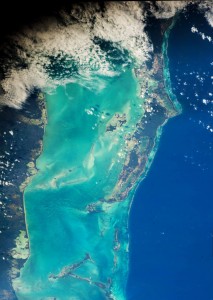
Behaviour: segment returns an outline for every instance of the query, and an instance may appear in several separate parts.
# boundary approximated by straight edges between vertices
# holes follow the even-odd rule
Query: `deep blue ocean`
[[[213,300],[213,183],[213,71],[213,42],[206,38],[206,36],[213,38],[213,31],[203,16],[192,11],[189,15],[181,15],[172,31],[169,38],[168,55],[170,62],[170,71],[173,90],[183,108],[182,114],[168,121],[164,128],[156,156],[145,180],[140,184],[134,199],[130,215],[130,273],[127,288],[128,300]],[[197,28],[198,32],[191,32],[192,25]]]

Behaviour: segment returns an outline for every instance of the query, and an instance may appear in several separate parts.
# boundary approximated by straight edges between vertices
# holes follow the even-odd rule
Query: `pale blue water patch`
[[[164,101],[169,107],[164,108],[159,104],[159,110],[151,130],[145,129],[147,121],[142,119],[144,112],[144,99],[138,97],[140,90],[139,84],[134,75],[132,67],[125,68],[120,74],[112,77],[100,76],[93,77],[91,82],[82,77],[80,82],[58,87],[55,94],[46,96],[48,120],[45,132],[42,154],[37,161],[38,174],[32,180],[25,191],[25,204],[31,254],[19,278],[13,281],[19,300],[42,300],[51,297],[63,300],[70,299],[83,300],[91,299],[95,300],[108,299],[124,300],[126,296],[125,292],[128,269],[128,228],[127,224],[129,209],[134,191],[138,182],[145,176],[152,162],[157,149],[162,129],[159,126],[156,137],[157,124],[162,125],[167,113],[175,114],[175,109],[168,101]],[[158,85],[153,77],[149,86],[150,95],[157,89]],[[145,169],[143,175],[137,169],[136,161]],[[137,140],[137,128],[146,133]],[[169,75],[166,79],[166,88],[170,87]],[[128,187],[133,188],[128,195]],[[128,175],[128,170],[132,170],[132,174]],[[133,174],[140,174],[137,178]]]
[[[120,154],[124,148],[124,135],[131,131],[132,125],[136,124],[141,115],[138,109],[139,101],[138,95],[139,87],[131,69],[127,69],[121,75],[113,77],[98,77],[97,81],[102,81],[106,87],[97,91],[86,88],[81,84],[73,83],[58,88],[55,94],[46,96],[46,102],[48,119],[43,142],[43,151],[37,162],[38,173],[27,187],[25,191],[25,199],[26,217],[30,242],[30,257],[21,272],[21,277],[13,282],[19,299],[47,299],[47,297],[55,297],[62,300],[71,299],[85,300],[90,299],[105,299],[109,289],[112,289],[116,299],[124,299],[125,284],[128,270],[127,247],[127,222],[129,202],[109,204],[105,203],[100,199],[109,198],[121,171],[124,158]],[[49,274],[59,274],[63,268],[81,262],[89,252],[90,258],[82,266],[74,270],[72,276],[66,276],[57,280],[49,280]],[[118,235],[120,251],[116,252],[116,243],[115,239],[116,229],[120,229]],[[125,127],[117,124],[119,115],[126,118]],[[93,213],[88,213],[88,206],[95,203],[97,210]],[[119,126],[112,131],[106,129],[108,125]]]

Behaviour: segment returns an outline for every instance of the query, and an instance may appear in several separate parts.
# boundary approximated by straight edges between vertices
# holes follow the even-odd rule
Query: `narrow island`
[[[160,21],[157,33],[161,39],[161,45],[155,48],[152,59],[138,68],[127,67],[119,76],[111,78],[101,78],[107,87],[97,93],[75,83],[58,88],[55,94],[45,96],[48,120],[43,140],[43,150],[36,163],[38,171],[27,186],[24,193],[27,225],[29,234],[31,255],[25,264],[20,276],[13,280],[13,286],[19,299],[34,297],[41,299],[47,296],[51,299],[68,299],[73,296],[82,299],[94,299],[125,300],[125,286],[128,274],[128,215],[136,188],[148,171],[155,155],[163,126],[168,119],[180,113],[181,109],[171,91],[166,52],[171,20]]]
[[[0,241],[3,245],[1,266],[0,295],[1,300],[67,300],[71,299],[86,300],[126,300],[125,292],[129,265],[128,247],[129,243],[128,218],[135,192],[139,183],[145,178],[156,153],[164,124],[171,118],[181,113],[181,108],[171,90],[167,52],[169,33],[175,22],[175,18],[165,19],[156,19],[151,13],[147,13],[145,31],[153,47],[151,57],[140,65],[136,65],[129,52],[123,49],[116,43],[94,35],[92,42],[99,51],[104,53],[104,63],[113,65],[113,75],[99,74],[92,71],[90,80],[83,74],[79,72],[77,64],[73,58],[65,57],[61,53],[56,57],[60,63],[68,62],[69,71],[51,57],[45,67],[49,77],[57,76],[59,83],[62,76],[76,76],[78,80],[65,81],[57,87],[54,93],[35,90],[21,110],[4,107],[0,113],[5,119],[0,120],[4,129],[0,134],[2,140],[6,134],[5,145],[1,147],[1,155],[8,155],[8,159],[2,168],[1,189],[1,209]],[[65,25],[77,22],[75,17],[71,16],[70,20],[64,19]],[[98,8],[99,18],[108,10],[103,7]],[[90,25],[92,29],[96,20],[93,18]],[[13,122],[7,122],[13,113]],[[84,24],[84,16],[82,12],[82,20]]]

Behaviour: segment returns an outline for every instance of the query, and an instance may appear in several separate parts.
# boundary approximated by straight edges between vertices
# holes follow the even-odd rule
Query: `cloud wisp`
[[[15,35],[9,37],[11,48],[15,49],[15,53],[13,59],[6,62],[6,65],[4,77],[1,81],[0,105],[6,105],[16,108],[20,108],[34,88],[42,89],[48,92],[54,91],[55,87],[74,81],[82,81],[90,87],[95,75],[108,76],[115,76],[119,70],[115,67],[116,63],[115,53],[118,53],[119,58],[123,56],[123,60],[121,64],[121,70],[131,61],[137,65],[141,65],[150,58],[153,48],[145,29],[146,24],[147,4],[149,4],[150,12],[157,18],[171,18],[178,12],[184,9],[191,1],[157,1],[155,6],[151,0],[144,3],[137,1],[113,1],[111,2],[106,2],[102,8],[99,3],[92,3],[86,2],[79,5],[74,5],[69,11],[61,10],[57,17],[53,16],[36,22],[33,26],[27,26]],[[212,17],[213,15],[211,2],[205,1],[198,5],[204,12],[209,24],[213,25]],[[109,51],[109,46],[114,49]]]

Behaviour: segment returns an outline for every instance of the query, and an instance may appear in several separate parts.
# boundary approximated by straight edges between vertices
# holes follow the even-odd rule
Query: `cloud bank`
[[[53,16],[39,21],[30,27],[26,27],[15,35],[9,37],[11,46],[16,52],[13,59],[6,62],[7,66],[4,79],[0,81],[3,92],[0,96],[0,105],[6,105],[16,108],[21,108],[32,90],[36,88],[51,92],[59,85],[62,85],[72,81],[84,81],[90,88],[92,80],[96,75],[109,76],[113,76],[117,74],[118,70],[115,66],[116,60],[121,59],[121,69],[125,67],[130,61],[135,63],[135,65],[141,65],[149,59],[153,49],[152,45],[145,31],[147,9],[144,8],[145,4],[149,4],[151,13],[157,18],[170,18],[188,5],[189,1],[157,1],[155,5],[150,1],[142,2],[134,1],[110,2],[106,2],[102,8],[99,3],[94,3],[84,2],[79,5],[74,5],[69,11],[61,10],[57,17]],[[204,11],[209,23],[212,24],[212,4],[208,1],[200,3],[200,8]]]
[[[88,80],[96,74],[107,76],[113,76],[116,71],[114,65],[107,57],[107,49],[104,48],[102,41],[110,42],[120,53],[127,51],[135,62],[140,64],[147,60],[152,50],[152,47],[144,30],[145,23],[142,8],[139,2],[107,2],[103,11],[101,11],[99,4],[91,3],[85,3],[84,7],[74,6],[70,12],[60,11],[60,18],[54,17],[37,22],[33,27],[27,27],[21,32],[11,38],[13,45],[17,49],[17,59],[23,61],[26,67],[21,69],[17,68],[15,64],[9,70],[6,77],[1,83],[4,91],[4,95],[0,97],[0,102],[15,108],[20,108],[22,104],[26,99],[33,87],[50,90],[59,85],[73,80],[77,80],[81,77]],[[61,74],[51,76],[51,72],[55,68],[61,69]]]
[[[156,18],[162,19],[166,18],[165,19],[173,17],[175,14],[185,8],[188,4],[192,2],[193,1],[156,1],[156,6],[152,6],[151,10],[153,14]]]

